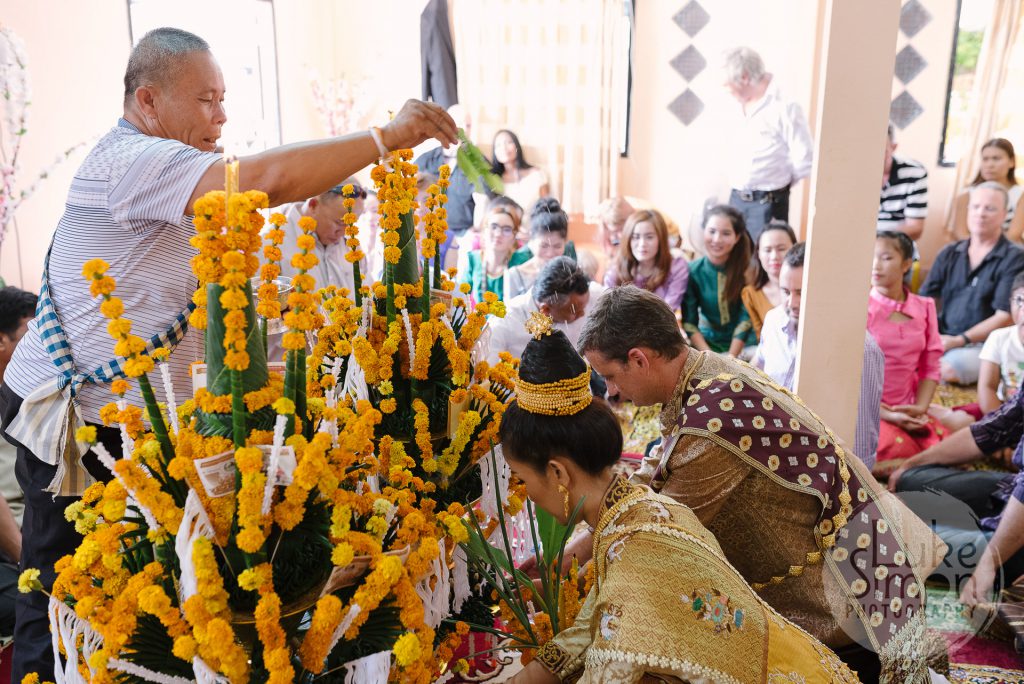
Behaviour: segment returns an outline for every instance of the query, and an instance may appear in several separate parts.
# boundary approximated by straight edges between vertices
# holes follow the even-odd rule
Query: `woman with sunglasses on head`
[[[808,683],[855,682],[859,680],[831,650],[769,607],[726,560],[717,542],[689,508],[615,475],[613,467],[621,455],[623,440],[618,420],[606,403],[590,394],[590,369],[561,331],[551,331],[551,322],[538,314],[531,319],[532,338],[524,350],[516,384],[516,399],[504,413],[501,428],[502,450],[514,476],[524,482],[529,499],[564,525],[574,511],[594,532],[594,583],[574,623],[543,645],[531,663],[511,681],[515,683],[578,681],[587,684],[614,682],[753,682],[798,681]]]
[[[510,259],[515,249],[515,237],[520,225],[519,214],[507,205],[502,203],[492,203],[485,212],[481,233],[481,248],[467,253],[467,268],[459,274],[459,283],[469,283],[471,296],[474,302],[481,302],[485,292],[493,292],[500,299],[504,299],[506,273]]]

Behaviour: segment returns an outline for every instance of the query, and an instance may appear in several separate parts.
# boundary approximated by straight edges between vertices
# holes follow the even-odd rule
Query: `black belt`
[[[753,190],[743,190],[733,189],[733,193],[735,193],[740,200],[748,202],[755,201],[759,201],[766,198],[770,200],[774,200],[776,196],[782,197],[789,193],[789,186],[769,191]]]

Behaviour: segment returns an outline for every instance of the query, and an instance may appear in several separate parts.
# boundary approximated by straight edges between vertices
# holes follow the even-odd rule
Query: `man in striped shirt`
[[[91,150],[75,176],[46,261],[39,309],[9,364],[0,394],[0,417],[5,435],[17,448],[17,476],[25,492],[22,568],[39,567],[44,586],[51,587],[54,561],[75,549],[81,539],[62,514],[75,497],[52,495],[80,493],[83,478],[65,465],[63,436],[77,420],[98,425],[100,408],[113,399],[106,383],[117,376],[112,344],[97,299],[92,297],[80,271],[87,260],[101,258],[108,262],[133,333],[177,347],[169,362],[174,383],[182,392],[189,388],[188,365],[201,357],[202,336],[175,328],[197,284],[188,264],[195,252],[187,242],[194,233],[190,207],[208,191],[224,188],[224,163],[215,150],[225,121],[225,87],[221,71],[205,40],[185,31],[165,27],[146,34],[131,52],[126,72],[123,117]],[[439,106],[410,100],[385,127],[325,140],[288,145],[240,159],[240,188],[265,190],[273,206],[317,196],[393,149],[410,148],[433,136],[445,145],[457,143],[455,123]],[[34,671],[49,679],[54,666],[48,626],[46,596],[36,591],[18,599],[13,680]],[[99,438],[116,457],[121,453],[119,433],[100,430]],[[81,460],[94,478],[108,479],[91,452]],[[141,398],[134,382],[127,401],[141,407]],[[61,416],[39,430],[41,416]]]
[[[890,122],[888,130],[877,223],[877,230],[895,230],[905,233],[913,240],[919,240],[924,230],[924,221],[927,214],[927,172],[921,164],[914,160],[894,155],[897,144],[894,139],[894,130]]]

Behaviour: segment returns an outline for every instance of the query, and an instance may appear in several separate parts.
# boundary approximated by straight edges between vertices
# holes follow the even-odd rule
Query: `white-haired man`
[[[0,416],[5,434],[17,447],[17,475],[25,494],[22,566],[40,568],[43,585],[49,588],[54,578],[53,563],[81,541],[62,514],[90,479],[65,452],[66,437],[76,420],[98,425],[99,438],[114,455],[121,452],[117,431],[102,427],[98,412],[111,398],[107,384],[120,375],[99,303],[81,276],[85,261],[100,258],[108,262],[134,333],[156,346],[178,347],[169,361],[176,386],[189,388],[188,365],[201,357],[202,336],[185,332],[190,299],[196,281],[190,269],[193,203],[207,192],[224,187],[224,163],[215,150],[225,121],[225,84],[218,64],[204,39],[177,28],[160,28],[146,34],[132,51],[124,78],[123,117],[95,146],[76,173],[44,267],[39,309],[8,366],[0,396]],[[240,188],[266,191],[273,206],[317,196],[392,149],[411,147],[433,136],[446,145],[456,142],[456,129],[450,117],[439,106],[410,100],[386,127],[331,139],[284,146],[240,159]],[[54,669],[45,595],[35,591],[19,598],[15,636],[14,680],[36,671],[46,680]],[[106,479],[98,460],[90,451],[82,459],[91,476]],[[138,388],[133,386],[128,402],[142,405]]]
[[[729,203],[743,213],[750,236],[755,242],[766,224],[773,219],[789,222],[789,197],[791,185],[810,174],[812,163],[812,141],[804,115],[799,105],[783,99],[777,87],[773,85],[773,74],[766,72],[761,56],[749,47],[738,47],[725,52],[725,86],[740,104],[742,116],[735,122],[736,130],[730,131],[733,149],[729,159],[729,174],[732,188]]]

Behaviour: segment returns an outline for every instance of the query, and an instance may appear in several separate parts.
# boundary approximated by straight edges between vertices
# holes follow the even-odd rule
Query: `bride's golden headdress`
[[[519,408],[535,414],[560,416],[577,414],[591,403],[593,397],[590,387],[590,368],[588,363],[585,371],[574,377],[547,383],[533,384],[518,377],[516,381],[516,401]],[[553,322],[551,318],[539,312],[533,312],[527,321],[526,327],[536,340],[540,340],[542,336],[551,335]]]

